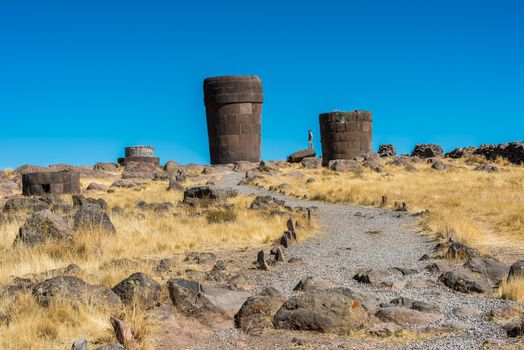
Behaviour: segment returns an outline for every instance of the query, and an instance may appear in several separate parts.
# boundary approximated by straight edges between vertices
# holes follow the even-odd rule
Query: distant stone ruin
[[[125,148],[125,158],[118,158],[118,163],[123,166],[130,162],[136,162],[151,163],[159,166],[160,159],[154,156],[154,146],[132,146]]]
[[[41,172],[27,173],[22,175],[22,187],[23,195],[28,196],[35,195],[39,196],[50,195],[76,194],[80,193],[80,174],[76,172],[72,172],[65,170],[67,171],[55,172]]]
[[[356,110],[351,112],[333,112],[320,114],[319,118],[320,126],[323,165],[327,166],[331,160],[342,159],[350,159],[364,155],[372,150],[372,112]]]
[[[261,128],[261,117],[263,98],[262,82],[258,76],[222,76],[220,77],[208,78],[204,80],[204,100],[206,108],[206,114],[211,164],[226,164],[241,161],[260,162]]]

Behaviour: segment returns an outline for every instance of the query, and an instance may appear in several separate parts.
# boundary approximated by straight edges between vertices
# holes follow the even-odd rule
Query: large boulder
[[[272,320],[278,310],[286,300],[285,296],[275,289],[270,287],[265,289],[259,294],[248,298],[244,303],[234,318],[236,327],[250,333],[259,331],[261,329],[273,327]]]
[[[116,163],[109,163],[99,162],[94,165],[94,170],[100,171],[111,172],[115,173],[119,171],[119,165]]]
[[[107,212],[98,205],[89,203],[81,206],[73,218],[73,228],[75,231],[82,230],[101,230],[105,232],[114,234],[117,231],[111,221]]]
[[[268,195],[266,196],[256,196],[250,206],[250,209],[255,210],[272,210],[270,211],[278,210],[276,211],[282,210],[285,205],[285,201],[281,200],[278,199]]]
[[[441,147],[439,145],[433,144],[417,144],[412,152],[411,156],[416,156],[420,158],[426,158],[439,157],[443,155],[443,151]]]
[[[27,245],[33,246],[34,245],[44,243],[50,240],[54,240],[64,244],[71,241],[73,236],[72,232],[62,218],[54,214],[49,209],[44,209],[31,215],[20,229],[15,241],[15,242],[21,242]]]
[[[81,207],[82,205],[89,204],[97,205],[104,210],[107,210],[108,206],[106,201],[104,199],[100,198],[97,199],[93,198],[86,198],[85,196],[81,195],[74,195],[72,196],[73,206],[76,207]]]
[[[397,153],[395,147],[391,144],[384,144],[379,146],[378,153],[380,157],[395,157]]]
[[[477,257],[481,256],[480,252],[476,249],[470,247],[458,242],[453,242],[448,249],[448,250],[444,256],[445,258],[459,260],[466,260]]]
[[[355,160],[337,159],[338,160],[333,160],[329,161],[328,166],[329,169],[336,172],[360,172],[362,169],[361,163]]]
[[[64,301],[74,305],[87,304],[97,307],[106,307],[113,308],[121,306],[120,298],[110,289],[103,286],[91,285],[75,276],[59,276],[48,279],[33,286],[32,293],[40,305],[46,307],[55,302]]]
[[[168,161],[167,161],[164,167],[164,169],[167,173],[168,172],[172,173],[182,169],[182,166],[178,163],[174,161],[170,160]]]
[[[291,163],[297,163],[301,162],[304,158],[309,157],[315,157],[316,153],[314,149],[304,149],[293,153],[287,157],[287,161]]]
[[[361,302],[352,297],[350,293],[345,293],[340,289],[329,289],[327,290],[316,290],[292,297],[285,302],[275,315],[273,323],[276,328],[286,329],[318,331],[324,333],[332,333],[344,335],[356,330],[360,329],[368,323],[369,319],[369,314],[363,307]]]
[[[496,287],[507,277],[510,267],[497,259],[492,257],[486,257],[480,258],[478,257],[469,259],[464,265],[464,267],[471,271],[482,275],[488,280],[491,287]]]
[[[299,281],[299,283],[295,286],[294,290],[297,291],[306,291],[322,289],[326,289],[333,288],[334,284],[330,281],[324,279],[312,277],[313,276],[308,276]]]
[[[154,176],[157,169],[157,167],[154,163],[144,162],[138,162],[132,161],[127,163],[126,163],[123,175],[122,177],[125,179],[131,179],[135,178],[144,179],[153,179]]]
[[[439,276],[439,280],[445,285],[453,290],[458,291],[464,293],[487,293],[492,290],[490,286],[489,281],[482,275],[478,274],[465,270],[454,270],[445,272]]]
[[[5,202],[3,210],[4,213],[13,213],[21,211],[29,211],[33,212],[38,211],[45,209],[49,209],[50,205],[49,201],[46,201],[41,198],[33,197],[14,197],[10,198]]]
[[[160,301],[161,293],[161,285],[145,274],[141,272],[138,272],[131,275],[117,284],[112,289],[121,299],[124,304],[132,304],[134,300],[142,303],[147,308],[152,308]]]
[[[173,304],[179,311],[188,316],[198,316],[207,313],[221,313],[221,311],[216,308],[203,293],[202,286],[198,282],[182,279],[171,279],[167,282],[167,286],[170,298]]]
[[[190,205],[207,205],[212,203],[221,201],[229,197],[233,197],[237,195],[237,192],[233,190],[223,190],[211,185],[204,186],[194,186],[187,188],[184,192],[183,203]]]

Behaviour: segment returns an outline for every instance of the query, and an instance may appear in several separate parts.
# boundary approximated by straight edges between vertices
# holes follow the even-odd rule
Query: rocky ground
[[[167,303],[158,309],[161,325],[156,348],[221,349],[241,348],[272,349],[276,348],[331,349],[439,349],[524,348],[522,340],[508,337],[507,330],[515,327],[514,320],[522,316],[522,305],[490,296],[493,290],[489,284],[499,275],[506,274],[508,267],[477,258],[473,262],[482,265],[482,280],[469,281],[474,268],[463,269],[463,262],[449,257],[464,258],[463,253],[474,258],[476,253],[451,242],[439,245],[440,250],[434,250],[436,243],[418,233],[415,216],[408,213],[346,205],[327,204],[297,199],[238,184],[242,179],[243,173],[227,173],[220,184],[220,188],[232,188],[244,194],[269,195],[285,201],[288,206],[316,207],[314,214],[321,226],[321,234],[284,249],[285,262],[270,264],[268,271],[254,268],[255,251],[227,254],[223,258],[240,272],[241,288],[231,280],[225,285],[203,284],[203,295],[232,316],[249,295],[264,294],[253,301],[256,306],[264,309],[268,302],[280,305],[287,299],[288,313],[278,312],[272,321],[279,329],[261,326],[246,314],[250,324],[236,322],[248,332],[236,328],[229,317],[213,318],[213,312],[192,314],[190,318],[173,311],[173,306]],[[318,315],[327,310],[316,309],[315,304],[320,303],[335,313],[339,294],[328,292],[339,287],[347,288],[344,293],[363,293],[356,296],[351,294],[356,313],[362,304],[366,317],[352,315],[351,320],[345,319],[346,315]],[[458,279],[448,278],[446,283],[462,293],[447,287],[438,277],[448,271],[465,271]],[[366,326],[350,328],[350,335],[340,335],[340,326],[344,327],[356,320]],[[294,291],[295,286],[306,277],[312,277],[303,284],[303,291]],[[268,287],[272,287],[276,296],[264,297]],[[272,312],[257,312],[271,318],[278,307]],[[273,259],[267,248],[266,257],[269,264]],[[483,294],[471,292],[477,287],[482,289]],[[439,258],[448,253],[448,259]],[[316,330],[322,333],[306,331]]]

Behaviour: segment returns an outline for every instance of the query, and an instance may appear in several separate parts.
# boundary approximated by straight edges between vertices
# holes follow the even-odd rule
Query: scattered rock
[[[524,278],[524,260],[520,260],[512,264],[509,270],[508,277],[507,275],[508,280],[514,278]]]
[[[74,341],[74,342],[71,347],[71,350],[86,350],[88,349],[87,345],[88,345],[87,339],[85,337],[81,337]]]
[[[32,197],[14,197],[8,199],[5,204],[3,210],[4,213],[13,213],[21,211],[29,211],[33,212],[48,209],[51,203],[45,201],[40,198]]]
[[[101,230],[107,233],[113,234],[117,232],[111,221],[106,211],[102,209],[99,205],[91,204],[83,204],[79,209],[73,218],[73,227],[74,231],[83,230]]]
[[[306,168],[307,169],[312,169],[321,168],[322,166],[322,158],[315,158],[307,157],[303,159],[302,159],[301,163],[302,167]]]
[[[250,206],[250,209],[257,210],[258,210],[281,211],[285,205],[285,201],[281,200],[279,200],[271,196],[256,196],[254,200]]]
[[[218,202],[230,197],[233,197],[237,195],[237,192],[233,190],[225,190],[219,189],[214,186],[209,185],[207,186],[195,186],[187,188],[184,192],[183,203],[190,205],[197,205],[206,206],[214,202]]]
[[[479,171],[484,171],[490,173],[494,173],[499,171],[499,170],[496,166],[489,164],[481,164],[477,166],[476,166],[474,170]]]
[[[328,166],[329,169],[334,171],[337,172],[358,172],[362,171],[362,167],[361,167],[360,163],[354,160],[342,160],[338,159],[340,160],[333,160],[329,161]]]
[[[121,304],[120,298],[110,289],[102,286],[90,285],[77,277],[73,276],[59,276],[48,279],[33,286],[32,292],[39,304],[45,307],[49,306],[53,302],[59,301],[63,300],[73,304],[87,304],[99,307],[101,306],[111,308],[119,307]]]
[[[104,199],[100,198],[96,199],[92,198],[86,198],[85,196],[81,195],[74,195],[72,196],[73,206],[75,207],[79,207],[85,204],[91,204],[96,205],[103,209],[103,210],[107,210],[108,206],[106,201]]]
[[[438,312],[439,308],[437,305],[422,301],[418,301],[403,297],[399,297],[391,300],[390,305],[402,307],[406,307],[411,309],[423,312]],[[380,305],[383,306],[385,305]]]
[[[154,203],[148,203],[144,201],[139,201],[135,206],[135,208],[142,210],[142,211],[149,210],[159,213],[163,213],[168,212],[174,207],[172,203],[168,202]]]
[[[131,161],[126,163],[122,177],[124,179],[153,179],[155,174],[157,170],[157,165],[147,162],[139,162]]]
[[[472,258],[467,261],[463,266],[473,272],[483,275],[488,280],[491,287],[497,287],[501,281],[505,279],[508,274],[510,267],[498,260],[492,257],[486,257],[482,258]]]
[[[440,160],[434,160],[431,167],[436,170],[446,170],[454,167],[452,165],[446,164]]]
[[[275,261],[280,262],[284,262],[286,261],[284,255],[284,254],[281,247],[279,246],[276,247],[275,256]]]
[[[112,183],[111,188],[135,188],[140,187],[142,186],[142,182],[138,180],[134,179],[121,179]]]
[[[520,322],[521,323],[514,326],[507,330],[507,333],[508,337],[513,337],[511,338],[524,336],[524,320],[523,320]]]
[[[348,334],[352,331],[360,329],[368,323],[369,318],[369,314],[362,306],[361,302],[351,297],[351,290],[345,293],[340,289],[329,289],[327,290],[314,290],[292,297],[285,302],[275,315],[273,323],[276,328],[296,330],[304,330],[315,331],[323,333],[332,333],[344,335]]]
[[[482,155],[489,160],[494,160],[498,157],[504,158],[514,164],[524,164],[524,142],[511,142],[509,143],[494,145],[484,144],[475,149],[473,153],[475,154]]]
[[[327,280],[311,277],[313,276],[308,276],[299,281],[299,283],[295,286],[293,290],[298,291],[308,291],[320,289],[327,289],[332,288],[334,287],[333,283]]]
[[[124,304],[130,304],[134,301],[138,301],[143,304],[147,308],[152,308],[160,301],[161,291],[161,286],[155,281],[144,273],[138,272],[131,275],[117,284],[112,289],[121,299]]]
[[[270,287],[265,289],[259,294],[248,298],[244,303],[239,311],[234,318],[236,327],[240,328],[249,333],[254,333],[266,328],[273,328],[272,320],[278,310],[286,300],[285,296],[276,289]]]
[[[90,191],[104,191],[106,190],[106,186],[105,185],[94,182],[91,182],[87,187],[86,189]]]
[[[477,308],[473,307],[458,307],[460,308],[456,308],[453,310],[453,314],[457,317],[461,319],[469,319],[475,317],[476,317],[482,314],[482,311]]]
[[[109,163],[99,162],[94,165],[94,170],[100,171],[113,172],[118,172],[119,168],[118,164],[114,163]]]
[[[381,337],[387,337],[392,336],[401,331],[402,327],[394,323],[388,323],[390,322],[386,323],[379,323],[372,326],[369,330],[369,334],[373,336]]]
[[[168,160],[165,165],[164,168],[165,171],[168,172],[172,173],[182,169],[182,166],[178,163],[174,161],[170,160]]]
[[[443,282],[446,286],[456,291],[464,293],[488,293],[491,289],[487,280],[480,275],[471,272],[465,271],[449,271],[444,273],[439,277],[439,281]]]
[[[258,252],[257,257],[257,268],[260,270],[268,271],[268,266],[266,261],[265,259],[265,255],[263,250],[262,250]]]
[[[186,255],[184,261],[196,264],[214,264],[216,261],[216,256],[214,253],[208,252],[190,252],[190,253]]]
[[[481,255],[479,251],[475,249],[458,242],[453,242],[450,246],[447,252],[444,257],[449,259],[462,260],[466,260],[477,257]]]
[[[141,348],[136,340],[133,335],[130,327],[121,320],[112,316],[111,315],[110,320],[112,325],[117,339],[120,344],[123,344],[124,348],[128,350],[140,350]]]
[[[302,161],[305,158],[309,157],[313,158],[317,155],[314,149],[304,149],[293,153],[287,157],[287,161],[290,163],[298,163]]]
[[[188,316],[197,316],[203,313],[208,313],[206,312],[215,313],[219,312],[213,305],[203,294],[202,287],[198,282],[181,279],[170,279],[167,283],[170,298],[173,304],[179,311]]]
[[[114,342],[116,343],[111,343],[105,344],[101,346],[96,348],[96,350],[124,350],[124,346],[122,344],[118,343]]]
[[[21,242],[27,245],[32,246],[44,243],[50,240],[54,240],[63,243],[71,242],[73,235],[70,229],[62,218],[54,214],[49,209],[44,209],[33,214],[27,219],[24,225],[20,228],[17,236],[15,242]]]

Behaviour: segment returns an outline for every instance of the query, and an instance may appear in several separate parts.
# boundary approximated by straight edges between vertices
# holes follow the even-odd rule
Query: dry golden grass
[[[524,302],[524,278],[511,278],[513,279],[505,280],[501,285],[499,291],[501,298],[506,299],[522,302]]]
[[[76,232],[72,245],[51,243],[33,247],[19,245],[13,246],[13,241],[24,219],[0,226],[0,284],[9,285],[15,276],[28,276],[67,266],[72,263],[77,264],[81,269],[80,277],[89,283],[105,285],[110,288],[132,273],[139,271],[152,275],[154,263],[150,260],[171,257],[193,250],[212,251],[252,248],[269,243],[280,237],[284,229],[287,216],[270,216],[247,209],[253,198],[238,196],[227,201],[234,206],[234,220],[222,222],[219,217],[211,223],[205,212],[176,206],[183,197],[181,192],[167,191],[167,182],[148,182],[143,190],[117,189],[112,193],[101,192],[92,196],[106,199],[111,219],[117,230],[117,235],[108,235],[101,232]],[[41,308],[30,295],[22,294],[21,298],[15,302],[7,296],[0,297],[0,349],[47,349],[68,348],[75,338],[84,335],[92,342],[112,341],[113,337],[109,321],[109,312],[102,310],[97,310],[89,306],[74,309],[65,303],[57,303],[48,308]],[[152,348],[149,337],[155,324],[142,307],[135,305],[123,310],[123,318],[131,327],[135,336],[146,349]],[[166,213],[139,210],[134,207],[141,200],[148,202],[171,202],[176,207]],[[110,180],[96,179],[87,179],[82,181],[84,187],[91,182],[110,184]],[[111,209],[116,207],[123,208],[123,215],[113,214]],[[9,322],[1,321],[1,315],[9,315]],[[122,258],[123,263],[110,263]]]
[[[467,244],[485,249],[508,246],[521,252],[524,250],[524,166],[513,166],[504,161],[498,161],[497,166],[502,170],[497,173],[489,173],[473,170],[474,166],[457,160],[452,162],[458,168],[441,171],[433,170],[430,164],[424,163],[415,164],[415,171],[407,171],[402,168],[386,165],[380,174],[366,168],[361,174],[345,173],[336,173],[325,169],[299,170],[304,173],[305,177],[286,176],[286,173],[296,172],[299,166],[284,170],[277,176],[256,179],[255,182],[267,188],[285,183],[290,186],[285,193],[301,197],[331,202],[351,203],[369,206],[379,206],[382,194],[388,196],[388,207],[393,208],[394,201],[407,202],[410,213],[427,209],[431,212],[421,218],[422,223],[427,230],[440,237],[446,238],[455,233],[459,240]],[[307,178],[314,178],[316,182],[306,184]],[[485,159],[474,159],[479,162]]]

